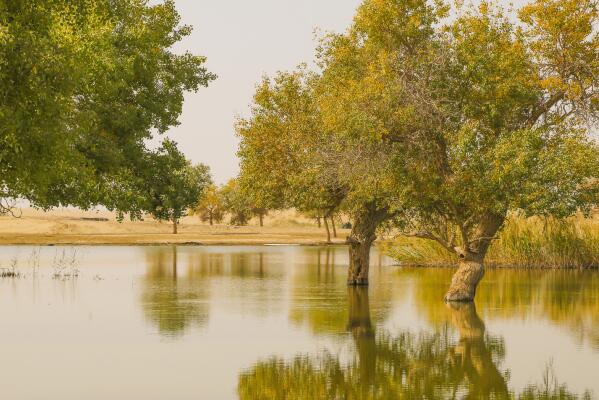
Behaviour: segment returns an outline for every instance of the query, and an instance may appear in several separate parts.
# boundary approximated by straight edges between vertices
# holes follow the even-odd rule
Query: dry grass
[[[124,244],[241,244],[322,244],[327,240],[324,228],[318,228],[315,221],[303,217],[292,210],[271,213],[265,219],[265,227],[259,227],[257,218],[250,221],[250,226],[238,227],[221,224],[213,226],[203,223],[196,217],[186,217],[181,222],[178,235],[171,234],[172,226],[168,223],[156,221],[150,218],[143,221],[126,221],[120,224],[113,213],[102,211],[85,212],[73,209],[59,209],[47,212],[24,208],[22,218],[18,219],[6,216],[0,217],[0,244]],[[338,229],[339,237],[336,242],[343,242],[348,234],[347,230]]]
[[[513,215],[499,234],[499,239],[493,242],[486,259],[486,264],[490,266],[500,266],[534,268],[599,268],[599,222],[598,218],[586,219],[580,216],[574,217],[561,221],[553,219],[533,218],[525,218]],[[430,241],[403,237],[391,242],[385,243],[386,248],[390,255],[404,264],[434,266],[442,266],[454,265],[457,261],[454,255],[450,254],[438,244]]]

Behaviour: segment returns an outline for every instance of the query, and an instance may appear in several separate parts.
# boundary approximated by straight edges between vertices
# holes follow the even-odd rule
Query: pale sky
[[[344,31],[350,24],[360,0],[176,0],[177,9],[182,16],[182,22],[193,26],[194,32],[176,47],[177,51],[186,50],[208,57],[207,68],[219,77],[209,87],[187,95],[180,121],[181,125],[172,129],[168,135],[179,143],[180,149],[194,162],[201,162],[210,166],[216,183],[221,184],[238,174],[237,143],[234,132],[234,122],[237,115],[247,116],[255,87],[264,74],[271,75],[280,70],[289,70],[303,62],[310,62],[314,57],[314,30],[318,28],[327,31]]]

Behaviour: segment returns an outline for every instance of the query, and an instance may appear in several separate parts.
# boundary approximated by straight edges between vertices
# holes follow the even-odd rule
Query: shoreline
[[[283,235],[263,234],[230,235],[233,237],[223,238],[220,234],[205,235],[182,234],[178,235],[160,234],[101,234],[97,235],[83,234],[48,235],[30,235],[16,234],[12,235],[2,234],[0,238],[0,246],[161,246],[166,245],[189,246],[267,246],[271,245],[278,246],[286,245],[293,246],[335,246],[346,245],[345,238],[333,239],[332,243],[328,243],[318,237],[309,237],[309,235],[299,235],[287,234]],[[256,236],[250,238],[246,236]]]
[[[41,245],[45,246],[66,245],[137,245],[141,246],[174,245],[202,246],[217,245],[312,245],[317,246],[326,245],[326,231],[322,228],[317,227],[315,221],[305,218],[292,210],[273,212],[264,219],[264,227],[258,226],[258,220],[252,220],[249,225],[239,227],[222,224],[208,225],[193,216],[183,218],[179,226],[179,233],[174,235],[170,224],[148,218],[143,220],[118,222],[114,213],[103,211],[84,211],[73,209],[57,209],[46,212],[29,208],[24,208],[22,218],[14,218],[7,216],[0,216],[0,245]],[[337,228],[338,237],[332,240],[334,245],[344,244],[350,230]]]

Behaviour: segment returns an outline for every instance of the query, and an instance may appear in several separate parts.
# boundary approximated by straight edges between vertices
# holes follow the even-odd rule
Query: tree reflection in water
[[[157,326],[160,334],[167,337],[181,337],[191,326],[202,327],[208,322],[211,287],[214,283],[214,278],[226,277],[228,285],[221,286],[221,296],[231,299],[251,299],[252,301],[232,302],[236,305],[255,314],[266,314],[278,304],[272,301],[272,296],[281,297],[281,282],[283,275],[280,258],[277,254],[260,251],[250,252],[225,250],[221,252],[207,251],[193,251],[175,246],[150,248],[146,249],[146,273],[142,281],[141,305],[146,317],[152,324]]]
[[[172,246],[171,248],[159,247],[147,251],[147,271],[142,283],[142,299],[141,303],[144,313],[149,320],[157,326],[160,334],[169,337],[176,337],[182,335],[191,325],[202,326],[207,322],[209,313],[208,296],[207,289],[204,284],[203,276],[194,274],[192,270],[188,270],[188,275],[183,279],[179,276],[177,246]]]
[[[302,355],[288,362],[277,358],[260,362],[239,376],[238,393],[241,399],[449,399],[457,398],[470,399],[573,399],[577,397],[548,378],[543,385],[527,387],[522,393],[516,394],[508,390],[509,373],[500,367],[506,354],[503,340],[486,333],[484,323],[477,314],[474,304],[459,304],[447,307],[447,312],[452,326],[457,333],[457,338],[447,329],[441,329],[434,332],[418,332],[404,331],[394,335],[386,331],[376,332],[371,320],[368,292],[367,288],[349,288],[348,293],[348,317],[347,327],[353,342],[353,350],[349,360],[326,351],[316,356]]]

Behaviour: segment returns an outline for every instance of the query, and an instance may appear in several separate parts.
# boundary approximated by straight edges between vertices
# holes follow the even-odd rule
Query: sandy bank
[[[179,234],[173,236],[170,224],[148,219],[141,221],[126,221],[120,224],[113,213],[102,211],[85,212],[71,209],[60,209],[47,212],[31,209],[24,209],[21,219],[5,216],[0,217],[0,244],[54,245],[59,244],[86,245],[143,245],[166,244],[213,245],[252,245],[275,244],[298,244],[303,245],[322,244],[326,243],[326,234],[323,228],[318,228],[314,222],[297,215],[291,211],[276,213],[266,218],[264,227],[257,226],[257,221],[252,221],[249,226],[235,227],[222,224],[213,226],[200,222],[198,218],[193,216],[184,218],[179,227]],[[338,229],[338,237],[334,243],[343,243],[349,231]]]

